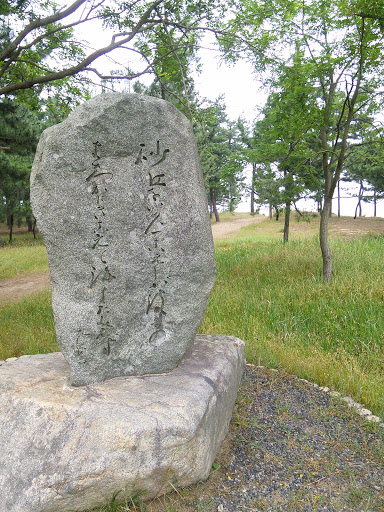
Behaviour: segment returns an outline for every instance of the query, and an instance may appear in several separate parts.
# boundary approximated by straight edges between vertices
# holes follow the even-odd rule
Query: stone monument
[[[205,191],[194,135],[187,119],[170,103],[149,96],[116,94],[103,94],[83,104],[62,123],[46,130],[40,139],[31,176],[31,204],[48,252],[56,332],[60,348],[71,368],[71,384],[81,385],[99,382],[116,376],[167,372],[176,367],[193,341],[204,314],[215,275],[214,252]]]
[[[0,363],[0,512],[58,512],[81,511],[105,504],[117,491],[123,497],[140,491],[145,499],[206,479],[228,427],[244,365],[244,342],[230,336],[196,335],[215,278],[214,254],[205,191],[192,129],[186,118],[167,102],[150,97],[114,93],[101,95],[83,104],[62,123],[43,132],[31,174],[31,201],[48,251],[53,306],[57,337],[62,353],[19,357]]]

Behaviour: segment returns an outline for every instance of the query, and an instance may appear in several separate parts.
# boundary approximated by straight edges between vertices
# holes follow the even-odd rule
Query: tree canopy
[[[159,70],[160,62],[166,61],[166,73],[172,73],[172,68],[179,59],[177,52],[181,47],[193,51],[201,28],[208,29],[214,11],[216,16],[220,5],[216,1],[193,0],[170,2],[163,0],[148,2],[144,0],[130,0],[123,2],[117,2],[113,0],[77,0],[68,6],[61,8],[51,0],[42,3],[35,0],[15,0],[10,2],[3,2],[1,9],[3,15],[0,22],[0,95],[9,94],[33,87],[41,87],[47,84],[72,77],[96,75],[101,78],[110,80],[125,78],[130,80],[146,73],[154,73],[159,79],[164,71]],[[139,56],[140,70],[124,70],[124,66],[120,66],[117,72],[109,75],[102,72],[97,66],[99,59],[104,56],[114,56],[116,50]],[[109,44],[95,49],[91,48],[77,35],[80,27],[94,26],[97,21],[104,28],[112,29],[112,35]]]

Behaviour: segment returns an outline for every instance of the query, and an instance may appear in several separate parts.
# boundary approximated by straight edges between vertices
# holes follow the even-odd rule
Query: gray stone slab
[[[94,386],[72,387],[69,380],[69,368],[61,353],[21,357],[0,367],[0,512],[67,512],[86,509],[105,503],[116,491],[122,491],[122,495],[137,491],[145,491],[144,497],[149,498],[171,490],[170,482],[178,486],[185,486],[207,478],[220,445],[227,431],[244,365],[244,343],[235,337],[198,335],[188,355],[177,368],[167,374],[159,375],[119,377]]]
[[[165,372],[175,368],[192,343],[205,311],[215,272],[214,251],[205,190],[194,136],[189,121],[170,103],[143,95],[114,93],[101,95],[81,105],[63,122],[46,130],[40,139],[31,175],[31,203],[48,252],[53,306],[58,344],[70,366],[72,385],[81,385],[99,382],[115,376]]]

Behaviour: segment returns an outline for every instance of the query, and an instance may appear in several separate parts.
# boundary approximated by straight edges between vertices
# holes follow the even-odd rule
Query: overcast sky
[[[195,76],[196,87],[202,97],[205,97],[211,100],[215,100],[219,95],[224,94],[228,117],[232,120],[236,120],[239,116],[244,117],[252,123],[258,116],[258,109],[263,106],[266,100],[266,92],[262,90],[261,83],[253,72],[252,64],[244,60],[232,65],[226,64],[220,56],[217,51],[207,49],[211,46],[208,42],[202,45],[206,48],[200,50],[199,55],[201,62],[202,74]]]

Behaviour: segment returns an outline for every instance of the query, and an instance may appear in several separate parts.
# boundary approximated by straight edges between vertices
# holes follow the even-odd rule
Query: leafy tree
[[[293,57],[292,62],[282,65],[276,79],[272,81],[273,92],[271,93],[263,110],[264,117],[259,124],[264,162],[274,163],[281,176],[279,180],[280,188],[281,203],[284,203],[285,217],[283,238],[286,243],[289,237],[290,214],[292,205],[299,199],[310,186],[308,177],[313,175],[309,164],[312,151],[310,142],[312,133],[316,125],[318,111],[311,85],[306,74],[306,70],[301,61],[303,56],[301,51],[297,50]]]
[[[244,180],[243,171],[245,163],[242,154],[242,146],[238,123],[226,120],[224,131],[226,137],[227,149],[225,161],[222,170],[222,181],[226,189],[225,197],[228,210],[233,213],[237,204],[240,202],[242,193],[244,189]]]
[[[255,212],[256,196],[257,195],[256,190],[257,182],[256,177],[258,164],[263,164],[259,157],[258,149],[259,135],[257,131],[257,123],[254,123],[252,130],[248,127],[247,123],[243,119],[239,118],[237,123],[239,131],[240,140],[242,144],[242,153],[245,161],[252,166],[251,181],[250,187],[248,189],[250,196],[250,211],[252,216]]]
[[[282,177],[276,169],[270,164],[257,165],[255,179],[256,177],[258,199],[260,204],[269,204],[269,215],[272,219],[273,209],[275,212],[277,222],[279,219],[281,210],[282,210],[284,198],[281,190],[282,186]]]
[[[278,76],[288,56],[300,53],[300,73],[306,77],[306,83],[312,87],[313,112],[317,110],[316,133],[317,142],[320,146],[318,157],[321,162],[324,184],[320,231],[320,244],[323,260],[323,277],[326,282],[330,281],[332,273],[332,257],[328,241],[328,225],[333,195],[343,169],[350,141],[349,136],[354,123],[363,121],[367,111],[371,115],[374,110],[380,110],[382,101],[378,88],[383,75],[383,39],[378,20],[357,15],[344,0],[306,0],[299,2],[292,0],[261,0],[256,4],[244,1],[239,2],[236,19],[230,21],[228,29],[233,35],[232,40],[226,36],[221,39],[222,48],[229,59],[236,59],[241,51],[246,53],[258,69],[269,69],[273,76]],[[248,45],[241,45],[237,36],[239,31],[248,41]]]
[[[12,241],[12,233],[15,216],[24,216],[31,222],[32,216],[29,203],[29,176],[38,137],[41,132],[40,120],[23,105],[18,105],[12,100],[3,100],[0,104],[0,201],[0,211],[6,217],[10,232],[10,241]]]
[[[218,210],[219,205],[226,207],[232,212],[239,201],[243,180],[243,161],[240,150],[239,132],[235,123],[228,122],[222,97],[213,102],[208,102],[208,106],[200,107],[198,116],[195,120],[194,126],[207,192],[211,213],[215,215],[216,221],[220,221]]]
[[[150,87],[139,90],[136,85],[136,91],[160,97],[171,102],[188,117],[192,119],[196,112],[196,105],[197,99],[191,72],[191,64],[197,64],[196,51],[199,40],[198,32],[194,31],[189,32],[187,41],[184,33],[167,24],[167,13],[164,5],[159,5],[155,10],[159,17],[163,22],[138,38],[136,46],[145,57],[147,62],[153,62],[151,68],[155,77]],[[191,14],[187,14],[183,22],[188,24],[192,22]]]
[[[353,0],[349,2],[345,2],[344,8],[349,9],[350,13],[356,16],[359,16],[363,18],[376,20],[378,22],[381,29],[384,33],[384,7],[383,3],[379,0]]]
[[[372,133],[372,129],[366,136],[362,145],[357,144],[355,148],[351,151],[346,160],[346,175],[345,180],[355,181],[360,183],[360,187],[355,216],[355,218],[359,209],[361,213],[361,201],[374,202],[374,216],[376,216],[377,200],[384,198],[384,173],[383,169],[384,155],[383,143],[377,143],[377,133]],[[363,191],[368,192],[368,195],[363,196]]]

